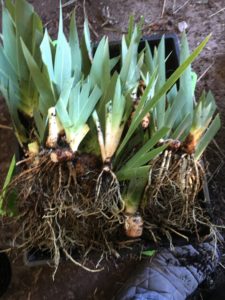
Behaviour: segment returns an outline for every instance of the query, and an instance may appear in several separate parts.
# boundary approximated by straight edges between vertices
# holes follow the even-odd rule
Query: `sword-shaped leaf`
[[[137,61],[138,53],[138,47],[140,40],[140,32],[137,27],[138,26],[135,26],[130,43],[130,44],[127,51],[126,56],[124,56],[124,60],[122,60],[122,64],[120,73],[121,81],[125,90],[130,90],[136,83],[140,76],[140,72],[136,72]]]
[[[47,29],[46,28],[43,40],[40,46],[42,57],[43,63],[46,65],[50,79],[54,82],[54,73],[53,60],[51,47],[50,42],[51,42],[48,33]]]
[[[150,75],[152,75],[152,74],[154,71],[156,67],[156,66],[153,59],[151,50],[148,42],[146,40],[145,45],[145,53],[144,62]]]
[[[18,66],[17,53],[16,48],[17,50],[16,41],[16,33],[15,24],[11,16],[8,11],[5,7],[3,7],[2,16],[2,29],[4,52],[5,57],[6,57],[8,62],[15,73],[16,74],[18,74]]]
[[[76,25],[75,18],[75,11],[74,11],[71,18],[70,27],[69,43],[71,51],[72,68],[72,72],[81,72],[82,61],[82,57],[80,47],[79,39]],[[77,83],[76,81],[75,83]]]
[[[70,127],[73,126],[73,122],[70,117],[68,110],[68,106],[70,97],[72,91],[73,81],[75,79],[71,78],[65,83],[60,95],[58,102],[57,100],[56,109],[57,115],[59,118],[64,128],[65,129]],[[74,104],[75,106],[75,103]]]
[[[191,65],[189,65],[186,69],[181,76],[179,81],[180,85],[180,87],[184,89],[184,96],[182,100],[184,102],[184,106],[182,110],[182,113],[180,119],[181,121],[187,113],[193,114],[193,109],[194,103],[193,98],[194,96],[192,88],[192,78]],[[181,43],[180,60],[180,64],[181,64],[189,57],[190,53],[186,33],[185,35],[185,31],[182,36]]]
[[[16,92],[14,85],[12,84],[10,80],[9,79],[8,84],[5,88],[1,89],[1,91],[8,104],[9,113],[10,113],[13,126],[17,139],[21,147],[23,147],[23,144],[28,142],[28,134],[25,129],[20,120],[18,113],[18,107],[17,105],[19,101],[19,96]]]
[[[199,130],[199,129],[204,131],[204,129],[206,129],[210,122],[216,110],[216,104],[213,96],[211,92],[209,92],[206,96],[205,92],[203,92],[194,110],[193,120],[192,127],[191,131]]]
[[[67,141],[74,152],[77,150],[81,142],[89,130],[89,128],[86,123],[98,101],[101,96],[101,91],[96,85],[93,89],[91,80],[87,80],[86,82],[78,82],[76,86],[72,90],[73,77],[65,86],[63,91],[61,94],[56,106],[57,115],[64,129],[65,129]]]
[[[165,113],[165,123],[168,128],[170,128],[170,133],[171,131],[172,133],[174,124],[176,124],[176,120],[180,118],[179,117],[181,113],[181,111],[184,105],[184,100],[183,102],[184,95],[184,91],[182,87],[181,87],[179,91],[174,98],[170,105],[168,105],[168,107]]]
[[[92,50],[91,41],[89,27],[87,17],[84,22],[84,35],[85,43],[87,48],[88,54],[90,59],[92,59]]]
[[[126,56],[127,56],[128,48],[124,34],[122,37],[121,44],[121,53],[122,65],[126,64],[125,63]]]
[[[69,43],[68,43],[63,31],[63,24],[62,11],[61,2],[60,4],[60,12],[59,25],[58,36],[57,41],[55,58],[54,65],[54,76],[57,87],[57,90],[59,94],[60,94],[64,86],[65,82],[71,78],[72,73],[71,68],[72,70],[71,61],[71,49]]]
[[[5,6],[9,12],[13,20],[15,19],[15,6],[12,2],[11,0],[5,0],[4,2]]]
[[[119,181],[123,181],[132,179],[133,178],[146,178],[148,176],[150,168],[150,165],[147,166],[139,167],[132,168],[122,169],[117,172],[116,171],[116,175]]]
[[[9,169],[6,177],[5,180],[2,190],[0,194],[0,216],[2,216],[6,214],[5,210],[3,208],[3,203],[5,199],[7,191],[7,189],[9,185],[11,180],[16,166],[16,162],[15,155],[14,155],[11,161]],[[10,199],[7,200],[10,201]]]
[[[104,37],[103,37],[98,46],[94,55],[94,56],[91,68],[90,75],[92,79],[101,89],[103,93],[104,93],[107,88],[110,81],[110,65],[109,48],[108,39]]]
[[[49,108],[55,105],[56,101],[54,91],[49,78],[42,72],[32,56],[30,52],[22,40],[21,41],[22,47],[24,55],[27,64],[32,77],[38,91],[41,96],[40,98],[44,101],[45,106]]]
[[[163,36],[159,44],[157,52],[157,58],[158,74],[158,78],[156,84],[155,91],[156,95],[157,93],[165,83],[166,79],[166,74],[165,59],[166,61],[165,54],[165,40],[164,36]],[[161,98],[159,100],[156,106],[155,111],[156,109],[156,114],[157,128],[160,129],[164,126],[165,108],[165,106],[166,94],[163,94]]]
[[[18,82],[18,78],[16,73],[15,72],[15,71],[9,62],[4,52],[4,50],[2,46],[0,46],[0,67],[1,65],[0,72],[0,79],[1,77],[3,81],[7,83],[6,84],[7,86],[9,79],[17,89],[19,89]]]
[[[83,34],[81,42],[82,63],[82,72],[86,77],[89,74],[92,62],[93,57],[92,50],[90,35],[87,18],[86,20],[85,18]]]
[[[164,127],[157,132],[140,148],[132,157],[129,161],[125,163],[124,169],[128,168],[132,168],[142,166],[140,165],[145,164],[145,161],[148,162],[149,155],[148,155],[156,144],[160,141],[159,140],[165,137],[169,130],[169,128],[166,128]],[[163,151],[161,150],[160,150],[158,151]]]
[[[133,177],[131,178],[127,188],[126,192],[123,193],[123,199],[125,203],[125,212],[129,214],[135,214],[137,211],[142,200],[146,184],[147,184],[148,176],[148,174],[144,174],[143,173],[144,177]]]
[[[29,3],[24,0],[18,0],[16,1],[15,2],[15,16],[16,38],[17,59],[18,65],[18,72],[20,76],[20,79],[26,80],[29,76],[29,72],[26,63],[25,57],[24,57],[20,39],[22,38],[27,48],[31,51],[32,47],[33,16],[34,12],[33,8]]]
[[[187,114],[184,118],[179,124],[173,133],[171,137],[173,139],[178,139],[182,142],[187,135],[188,134],[191,127],[192,122],[192,118],[191,114]]]
[[[120,146],[118,150],[119,154],[123,149],[138,126],[143,118],[146,114],[148,112],[155,106],[163,95],[170,89],[183,73],[186,69],[200,53],[208,41],[210,37],[210,35],[205,38],[205,39],[193,52],[177,69],[170,77],[161,88],[157,94],[155,94],[151,101],[147,101],[146,105],[145,106],[141,112],[137,114],[137,110],[135,113],[131,124],[127,133]]]
[[[47,126],[47,116],[43,116],[40,112],[39,110],[34,110],[34,116],[35,124],[37,128],[37,134],[40,145],[41,144],[43,143]]]
[[[206,132],[200,140],[197,146],[195,154],[195,159],[198,160],[201,156],[203,152],[204,152],[208,145],[213,139],[216,134],[220,128],[221,127],[221,123],[219,115],[217,114],[216,116],[206,131]]]
[[[128,33],[126,34],[125,39],[126,45],[128,45],[128,47],[131,41],[132,37],[132,35],[134,30],[135,24],[134,20],[134,16],[132,16],[134,15],[130,16],[129,20],[128,29]]]

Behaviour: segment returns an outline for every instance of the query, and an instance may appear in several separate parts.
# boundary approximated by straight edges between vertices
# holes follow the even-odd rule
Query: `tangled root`
[[[108,167],[104,167],[98,177],[96,187],[96,193],[95,202],[94,207],[95,205],[95,210],[99,210],[100,213],[104,215],[108,220],[113,219],[113,216],[114,217],[120,221],[120,215],[124,210],[125,204],[121,196],[120,190],[120,186],[116,176],[111,169],[107,166]]]
[[[146,191],[146,198],[143,204],[143,213],[145,216],[146,224],[146,228],[151,228],[150,222],[158,225],[159,230],[165,234],[170,239],[175,234],[188,240],[188,236],[195,234],[199,240],[200,236],[200,224],[211,225],[209,218],[206,214],[201,204],[201,200],[204,201],[204,196],[199,194],[202,190],[204,179],[204,171],[200,162],[195,160],[192,155],[184,154],[180,155],[170,151],[166,150],[162,155],[154,160],[149,177],[149,182]]]
[[[120,213],[122,209],[122,202],[117,185],[118,183],[114,177],[112,172],[107,173],[107,176],[101,172],[102,166],[100,160],[95,156],[88,154],[82,154],[78,156],[72,161],[54,163],[50,158],[50,152],[45,151],[28,166],[24,166],[20,173],[16,176],[11,185],[11,189],[16,189],[18,194],[17,209],[18,214],[15,221],[20,225],[20,229],[17,233],[15,238],[17,246],[26,250],[33,248],[47,249],[51,251],[54,262],[57,269],[62,251],[75,265],[82,265],[73,258],[71,254],[71,249],[74,248],[85,258],[91,250],[96,250],[101,253],[109,253],[114,246],[112,241],[120,228],[121,218]],[[96,182],[98,182],[99,192],[96,194]],[[82,266],[86,269],[90,270],[86,266]]]
[[[124,202],[121,197],[119,182],[110,167],[103,166],[99,158],[90,154],[78,154],[67,161],[59,161],[55,162],[51,160],[51,151],[44,150],[41,154],[32,161],[28,161],[29,165],[21,164],[22,168],[11,184],[9,192],[16,189],[18,195],[17,208],[18,216],[14,218],[19,227],[14,239],[15,244],[20,248],[27,250],[34,248],[51,251],[56,271],[62,253],[75,264],[89,271],[99,271],[88,268],[84,263],[77,262],[71,254],[71,250],[75,248],[80,255],[85,261],[89,253],[93,251],[103,254],[115,254],[117,246],[120,247],[120,238],[124,220]],[[177,235],[187,240],[195,234],[200,241],[202,228],[207,228],[212,232],[212,226],[210,220],[201,204],[204,199],[200,194],[204,180],[204,171],[201,165],[193,156],[186,154],[179,154],[166,150],[162,155],[154,160],[152,166],[141,209],[142,216],[144,220],[144,231],[150,233],[150,239],[156,242],[164,235],[168,238],[172,245],[172,235]]]

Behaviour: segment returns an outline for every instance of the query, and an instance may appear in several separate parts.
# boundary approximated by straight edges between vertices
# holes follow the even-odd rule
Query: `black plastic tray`
[[[168,78],[179,66],[179,42],[176,34],[165,34],[165,56],[168,57],[166,64],[166,77]],[[52,261],[51,253],[47,250],[43,251],[39,249],[32,249],[24,254],[24,261],[26,265],[31,266],[35,266],[43,264],[50,264],[54,261]],[[145,42],[148,42],[152,52],[153,53],[155,47],[157,47],[161,41],[162,35],[153,35],[151,36],[142,38],[142,39],[139,45],[139,52],[145,47]],[[141,250],[150,248],[152,249],[160,247],[168,247],[170,246],[169,242],[165,239],[161,243],[157,244],[150,242],[143,237],[141,245]],[[210,201],[207,183],[205,179],[202,191],[200,197],[204,202],[203,204],[206,210],[210,212]],[[121,52],[121,44],[115,41],[110,43],[110,57],[114,57],[118,56]],[[173,240],[175,245],[181,246],[187,244],[187,241],[176,236],[173,236]],[[140,248],[138,244],[136,246],[134,243],[133,252],[137,252],[135,253],[140,252]],[[191,243],[197,243],[196,238],[190,236],[189,239]],[[132,252],[132,250],[126,251],[122,250],[121,254],[129,252]],[[74,255],[77,256],[76,251],[72,251],[76,254]],[[209,232],[205,232],[206,235]]]
[[[5,293],[10,283],[11,279],[11,269],[10,262],[8,256],[4,253],[0,253],[0,297]]]
[[[176,34],[164,34],[165,40],[165,57],[169,57],[168,58],[166,62],[166,77],[169,78],[172,73],[179,67],[179,42],[178,38]],[[157,35],[148,36],[144,36],[141,40],[140,44],[139,45],[139,52],[144,49],[146,40],[149,44],[150,48],[152,52],[153,55],[154,51],[154,48],[158,46],[163,36],[164,35],[160,35],[156,34]],[[114,42],[110,42],[110,57],[115,57],[121,54],[121,45],[119,42],[115,41]]]

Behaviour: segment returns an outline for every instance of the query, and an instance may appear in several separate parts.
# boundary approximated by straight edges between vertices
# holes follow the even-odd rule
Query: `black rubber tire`
[[[8,256],[4,253],[0,253],[0,297],[6,292],[10,283],[11,279],[11,267],[10,262]]]

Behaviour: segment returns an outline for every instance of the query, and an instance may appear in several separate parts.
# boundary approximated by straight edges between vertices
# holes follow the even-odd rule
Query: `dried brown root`
[[[119,192],[115,181],[108,181],[108,177],[101,179],[101,187],[107,188],[107,192],[103,188],[96,199],[96,183],[99,178],[102,166],[100,160],[95,156],[88,154],[77,155],[72,161],[52,162],[50,157],[51,151],[45,151],[38,159],[38,163],[26,165],[24,165],[19,174],[16,176],[11,185],[11,189],[16,189],[18,194],[17,208],[18,214],[14,219],[19,226],[14,238],[14,244],[19,248],[26,250],[33,248],[48,249],[52,254],[56,272],[62,251],[71,261],[87,270],[98,271],[83,264],[75,260],[70,253],[72,249],[76,248],[78,253],[83,257],[93,250],[97,250],[100,254],[105,253],[113,252],[115,237],[120,229],[122,204],[120,198],[118,199]]]
[[[154,224],[158,224],[159,230],[164,233],[168,237],[170,233],[188,240],[188,235],[195,235],[199,240],[201,234],[200,223],[204,219],[210,228],[211,224],[210,220],[201,204],[202,197],[201,193],[205,175],[203,168],[200,162],[195,160],[192,155],[175,153],[171,150],[167,150],[153,162],[149,178],[149,182],[146,191],[146,200],[142,204],[143,215],[145,215],[144,219]]]

